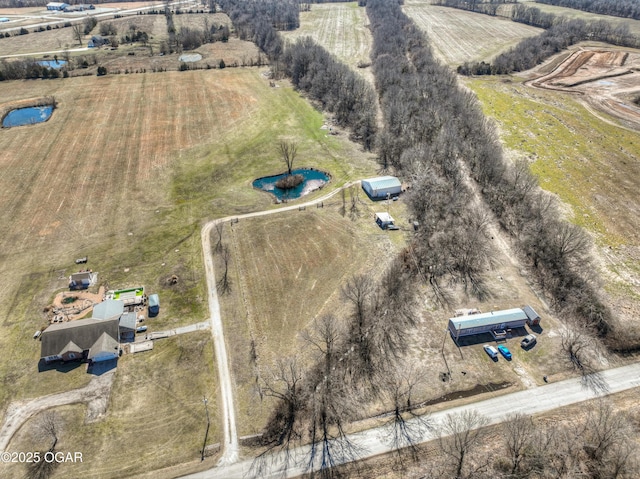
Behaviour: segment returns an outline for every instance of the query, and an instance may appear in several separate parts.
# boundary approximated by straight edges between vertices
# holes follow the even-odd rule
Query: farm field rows
[[[488,61],[501,52],[515,45],[522,39],[537,35],[544,30],[513,22],[507,19],[474,13],[462,10],[431,5],[428,0],[406,0],[403,9],[404,13],[416,23],[428,36],[434,52],[443,63],[452,66],[456,66],[468,61]]]
[[[617,17],[613,16],[596,14],[575,9],[550,5],[528,1],[521,1],[524,5],[537,8],[543,12],[552,13],[559,16],[563,16],[569,18],[581,19],[587,21],[593,21],[604,20],[611,23],[616,26],[623,25],[628,25],[630,33],[637,36],[640,35],[640,21],[632,19]]]
[[[310,12],[300,12],[300,28],[294,31],[282,33],[285,38],[292,42],[302,37],[309,36],[340,60],[368,78],[372,80],[369,70],[357,68],[359,64],[366,64],[370,62],[369,54],[372,43],[372,37],[367,27],[368,21],[365,8],[359,7],[355,1],[350,3],[336,3],[312,4]]]
[[[268,209],[274,201],[251,187],[251,179],[283,170],[276,146],[283,133],[299,142],[299,157],[304,164],[332,172],[334,185],[375,173],[375,163],[342,133],[331,137],[321,128],[325,119],[285,82],[278,82],[278,88],[271,88],[261,69],[228,69],[220,70],[96,76],[44,81],[5,82],[0,94],[0,103],[51,95],[59,102],[49,122],[4,130],[0,136],[0,223],[2,227],[0,273],[4,279],[0,285],[0,348],[8,353],[0,366],[0,417],[10,402],[83,386],[90,380],[83,366],[70,370],[60,382],[60,372],[53,370],[38,373],[39,343],[30,338],[44,324],[42,311],[56,292],[65,289],[67,276],[78,269],[73,260],[80,256],[89,256],[88,266],[99,273],[99,282],[113,288],[145,285],[148,292],[160,292],[162,313],[148,323],[150,332],[199,322],[207,318],[199,232],[204,220],[229,214]],[[171,365],[160,361],[152,367],[165,368],[176,389],[215,383],[216,374],[192,378],[171,372]],[[136,367],[150,368],[149,358],[164,358],[162,342],[151,355],[139,354],[125,360]],[[199,420],[203,411],[201,397],[193,399]],[[116,372],[126,384],[129,369],[125,366]],[[133,391],[116,389],[120,399],[126,400]],[[135,431],[130,429],[122,442],[134,441]],[[180,279],[175,286],[167,282],[174,274]],[[150,386],[141,377],[140,393]],[[206,356],[191,356],[195,362]]]

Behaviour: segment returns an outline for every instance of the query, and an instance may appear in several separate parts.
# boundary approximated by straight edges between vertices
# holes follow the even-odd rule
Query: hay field
[[[595,115],[580,102],[563,92],[534,89],[514,80],[507,82],[494,78],[483,78],[463,81],[478,95],[486,114],[497,122],[508,154],[514,158],[527,158],[542,187],[558,196],[567,207],[567,216],[573,222],[583,227],[593,235],[605,281],[605,291],[614,310],[623,320],[637,322],[640,306],[640,244],[637,233],[640,226],[640,206],[637,199],[637,191],[640,186],[640,137],[638,132],[617,126],[616,120],[601,113]]]
[[[488,61],[501,52],[515,45],[522,39],[538,35],[544,30],[526,25],[513,22],[507,19],[496,17],[450,8],[431,5],[428,0],[407,0],[404,5],[403,10],[428,36],[435,54],[447,65],[456,66],[468,61]]]
[[[234,253],[230,265],[232,293],[220,296],[222,314],[236,389],[239,435],[260,433],[273,406],[272,400],[260,397],[256,387],[274,366],[277,359],[298,354],[302,364],[309,353],[309,347],[300,334],[315,317],[330,313],[343,318],[347,313],[347,307],[341,299],[340,289],[347,279],[359,273],[378,275],[405,244],[406,233],[401,231],[381,231],[373,221],[373,212],[385,208],[366,199],[360,203],[358,219],[340,214],[341,200],[339,195],[334,197],[321,208],[314,207],[257,218],[242,220],[232,225],[226,224],[223,231],[223,243]],[[399,202],[393,204],[390,211],[399,224],[407,224],[404,205]],[[222,264],[217,255],[217,277],[221,278]],[[218,236],[214,230],[212,244],[216,244]],[[366,197],[360,189],[359,198]],[[347,193],[347,207],[351,197]]]
[[[368,70],[357,68],[359,64],[366,64],[370,62],[369,54],[372,43],[372,37],[367,27],[369,22],[367,17],[365,8],[357,6],[357,2],[337,3],[312,4],[309,12],[300,12],[300,28],[294,31],[286,32],[281,32],[285,39],[293,42],[298,38],[309,36],[343,62],[369,78]]]
[[[375,172],[373,159],[347,140],[347,135],[329,136],[321,128],[324,118],[284,82],[274,89],[259,69],[227,69],[223,70],[72,78],[67,80],[8,82],[0,92],[0,103],[46,95],[55,95],[59,105],[48,123],[0,130],[0,220],[3,230],[0,240],[0,329],[0,348],[7,353],[1,364],[0,411],[4,411],[10,400],[34,397],[84,385],[89,380],[82,367],[64,375],[64,382],[56,371],[37,374],[39,344],[30,337],[43,324],[42,311],[56,292],[66,288],[66,277],[78,268],[73,261],[78,256],[89,255],[88,267],[99,272],[100,283],[115,287],[145,285],[148,291],[161,293],[162,311],[149,325],[150,331],[203,321],[206,310],[199,232],[204,219],[268,208],[273,200],[251,188],[251,179],[283,169],[277,153],[277,138],[284,133],[300,141],[299,156],[306,164],[331,171],[336,184]],[[166,284],[173,273],[181,279],[177,285]]]
[[[34,32],[26,35],[22,35],[0,38],[0,56],[34,53],[41,52],[63,50],[79,47],[78,42],[74,39],[72,28],[60,28],[58,29],[46,30],[42,32]],[[82,46],[86,46],[86,41],[84,41]],[[62,57],[62,53],[58,56]]]
[[[529,1],[522,1],[526,6],[538,8],[540,11],[545,12],[552,13],[559,16],[563,16],[569,18],[581,19],[587,21],[595,21],[604,20],[616,26],[623,25],[628,25],[630,33],[636,36],[640,36],[640,21],[637,20],[612,16],[596,14],[575,9],[540,3],[536,3]]]

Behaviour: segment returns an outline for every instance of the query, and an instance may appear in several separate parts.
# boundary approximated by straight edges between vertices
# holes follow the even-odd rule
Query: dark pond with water
[[[294,188],[286,190],[280,189],[274,185],[280,179],[286,176],[286,174],[265,177],[254,180],[253,186],[273,194],[278,200],[289,199],[293,199],[298,198],[324,186],[330,179],[329,175],[321,171],[309,169],[294,169],[291,174],[299,174],[303,176],[304,180],[301,184]]]
[[[20,126],[38,123],[48,120],[51,115],[53,110],[53,106],[45,106],[41,107],[35,107],[21,108],[13,110],[7,115],[4,118],[1,126],[6,128],[11,127]]]

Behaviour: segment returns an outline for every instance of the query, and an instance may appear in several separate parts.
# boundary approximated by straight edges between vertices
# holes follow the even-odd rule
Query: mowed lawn
[[[222,314],[236,388],[238,421],[240,434],[254,434],[261,431],[274,403],[267,397],[260,397],[258,388],[274,369],[277,360],[296,355],[302,369],[312,349],[301,334],[315,318],[327,314],[335,314],[342,322],[348,313],[348,306],[341,297],[341,288],[348,279],[357,274],[380,275],[405,243],[405,233],[398,231],[381,231],[373,220],[373,212],[382,207],[365,200],[360,206],[360,216],[354,219],[340,214],[341,200],[337,194],[322,208],[310,207],[303,211],[296,210],[258,218],[242,220],[232,226],[226,223],[222,241],[233,253],[230,265],[231,293],[220,296]],[[402,222],[404,205],[394,204],[393,214]],[[222,266],[218,257],[217,275],[221,278]],[[217,240],[217,233],[213,232],[213,245]]]
[[[607,121],[602,114],[595,115],[572,97],[561,92],[534,89],[524,85],[518,80],[504,82],[502,78],[482,78],[478,79],[465,79],[464,83],[478,95],[486,115],[494,119],[498,124],[502,139],[510,156],[529,160],[541,186],[557,196],[566,206],[565,212],[569,220],[585,228],[594,236],[602,265],[605,269],[606,291],[612,295],[611,305],[624,321],[636,321],[640,306],[640,243],[637,233],[640,227],[640,207],[637,194],[640,183],[640,137],[638,133],[613,125],[615,120]]]
[[[252,178],[280,172],[284,168],[277,152],[278,139],[284,136],[298,142],[300,163],[332,172],[335,186],[355,178],[374,175],[376,162],[343,134],[329,137],[321,127],[325,119],[284,81],[272,88],[259,69],[227,69],[220,71],[176,72],[4,83],[0,103],[48,95],[54,95],[59,105],[50,120],[43,124],[0,130],[0,276],[0,348],[4,353],[0,368],[0,418],[11,401],[36,397],[85,385],[90,379],[82,367],[63,374],[56,371],[37,372],[41,344],[32,339],[33,332],[45,324],[42,311],[57,291],[65,290],[68,275],[77,269],[74,258],[88,255],[88,266],[99,273],[99,282],[110,287],[145,285],[148,291],[160,293],[162,313],[148,324],[150,331],[202,321],[208,317],[199,230],[205,219],[275,207],[269,196],[251,188]],[[178,368],[151,362],[152,355],[141,355],[126,359],[144,367],[155,366],[175,382],[175,388],[196,388],[194,382],[215,383],[217,376],[191,378]],[[174,274],[180,278],[176,286],[166,282]],[[117,392],[126,396],[136,392],[126,388]]]
[[[417,26],[427,34],[433,50],[440,60],[448,65],[457,66],[468,61],[489,61],[498,54],[519,43],[522,39],[540,34],[544,30],[515,22],[508,19],[475,13],[462,10],[431,5],[429,0],[406,0],[402,11],[415,22]]]

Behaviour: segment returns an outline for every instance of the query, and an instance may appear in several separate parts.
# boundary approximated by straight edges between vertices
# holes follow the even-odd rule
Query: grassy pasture
[[[332,172],[335,184],[373,173],[376,164],[344,135],[329,136],[321,128],[324,118],[284,82],[273,89],[258,69],[230,69],[226,70],[70,78],[65,80],[10,82],[0,92],[0,103],[45,95],[55,95],[59,106],[47,123],[0,131],[0,223],[4,226],[0,241],[0,315],[1,325],[0,346],[6,355],[1,364],[0,412],[13,400],[29,398],[84,385],[89,379],[81,367],[62,376],[55,371],[37,374],[39,344],[30,337],[43,323],[41,311],[56,292],[66,287],[66,277],[78,268],[72,261],[79,256],[89,255],[89,267],[98,272],[100,282],[112,287],[145,285],[148,291],[160,293],[162,308],[160,315],[148,323],[150,331],[202,321],[207,315],[199,231],[204,219],[268,208],[273,202],[267,195],[251,189],[251,178],[280,172],[283,168],[277,152],[277,138],[284,133],[299,141],[300,163]],[[165,281],[175,273],[181,280],[173,287]]]
[[[640,154],[640,138],[638,133],[616,126],[614,121],[606,121],[603,114],[594,115],[573,97],[563,93],[529,88],[517,80],[507,82],[497,78],[465,79],[465,83],[477,94],[487,115],[495,120],[499,126],[503,143],[513,157],[523,157],[531,160],[531,168],[543,188],[557,195],[567,207],[567,215],[571,221],[587,229],[595,238],[605,274],[607,292],[612,295],[611,302],[617,313],[626,321],[636,321],[640,306],[639,274],[640,270],[640,244],[637,234],[640,222],[637,194],[640,178],[639,162]]]
[[[467,61],[488,61],[498,54],[517,44],[520,40],[542,33],[541,29],[513,22],[507,19],[460,10],[432,5],[426,0],[407,0],[404,5],[403,10],[428,36],[434,52],[447,65],[457,66]]]
[[[281,32],[285,39],[293,42],[302,37],[309,36],[343,62],[359,72],[369,76],[368,70],[357,68],[358,64],[370,63],[369,53],[372,43],[372,37],[367,27],[368,21],[365,9],[357,6],[356,2],[349,3],[334,3],[312,4],[310,12],[300,12],[300,28],[290,32]]]
[[[27,54],[37,52],[64,50],[79,47],[78,43],[74,37],[72,28],[61,28],[38,32],[30,33],[26,35],[22,35],[0,38],[0,56],[7,55]],[[86,46],[86,41],[84,41],[82,46]],[[62,54],[58,55],[62,60]],[[85,38],[89,39],[90,35]]]
[[[334,197],[321,208],[311,207],[303,211],[294,211],[240,221],[232,226],[227,224],[223,233],[223,242],[234,252],[230,266],[232,289],[230,294],[220,296],[226,338],[230,345],[231,363],[237,390],[240,434],[253,434],[260,431],[271,410],[272,402],[267,399],[261,402],[255,385],[258,377],[266,375],[276,360],[304,351],[299,361],[303,362],[309,349],[299,335],[315,317],[330,313],[340,316],[346,308],[341,299],[340,288],[350,276],[360,273],[382,272],[385,266],[404,243],[404,233],[399,231],[383,232],[373,222],[373,212],[380,208],[367,200],[360,204],[360,217],[352,219],[339,213],[342,203],[339,195]],[[394,203],[391,213],[403,223],[404,205]],[[218,257],[217,276],[221,276],[222,264]],[[213,244],[217,243],[217,233],[213,232]]]
[[[222,441],[216,401],[217,387],[212,338],[209,330],[166,339],[156,344],[155,350],[135,355],[125,355],[120,359],[105,418],[95,422],[86,423],[86,405],[67,406],[53,409],[63,420],[61,439],[57,446],[58,451],[79,451],[83,453],[83,463],[61,464],[53,478],[76,477],[101,478],[108,477],[138,477],[150,468],[161,469],[183,463],[183,471],[200,466],[200,456],[206,425],[206,415],[202,397],[207,397],[211,423],[207,444],[213,444]],[[46,450],[48,443],[36,444],[29,432],[40,417],[36,415],[24,424],[11,443],[11,450],[20,451]],[[17,465],[2,474],[6,478],[19,478],[24,476],[23,466]]]

